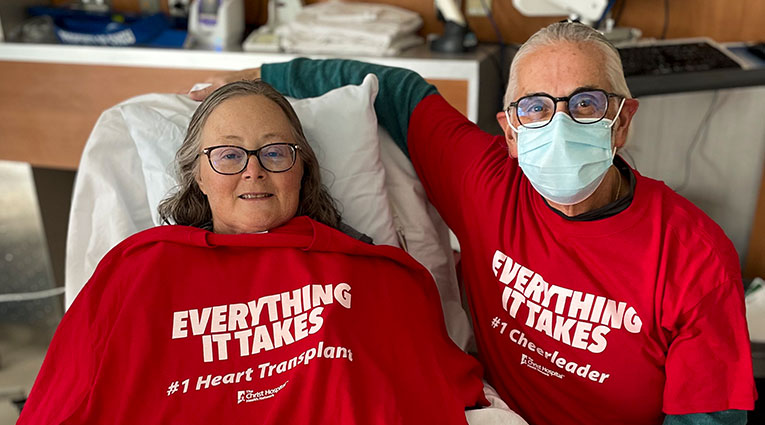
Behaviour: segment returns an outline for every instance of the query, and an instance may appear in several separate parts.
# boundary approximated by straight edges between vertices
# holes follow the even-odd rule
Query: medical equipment
[[[244,5],[243,0],[194,0],[190,7],[188,25],[188,29],[191,47],[218,50],[228,50],[234,47],[238,47],[244,32]]]
[[[642,31],[636,28],[622,27],[614,27],[615,22],[610,17],[610,9],[614,1],[604,0],[513,0],[513,6],[522,14],[528,16],[553,16],[568,15],[569,19],[576,20],[600,30],[606,38],[613,43],[630,42],[636,40],[641,37]]]
[[[244,51],[259,51],[276,52],[280,50],[279,36],[276,32],[277,28],[294,20],[297,14],[302,8],[302,0],[270,0],[268,3],[268,18],[267,23],[254,31],[247,37],[242,46]]]
[[[513,0],[513,6],[522,14],[528,16],[545,16],[568,15],[572,19],[580,20],[582,22],[591,25],[599,20],[602,16],[608,5],[608,0]]]
[[[477,38],[467,24],[466,20],[455,0],[435,0],[436,7],[444,21],[444,32],[442,36],[434,38],[430,44],[430,49],[437,52],[454,53],[463,52],[474,48],[477,44]]]

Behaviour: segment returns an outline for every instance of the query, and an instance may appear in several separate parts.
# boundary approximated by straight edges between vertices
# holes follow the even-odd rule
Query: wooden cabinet
[[[191,86],[220,71],[235,70],[292,59],[294,55],[125,48],[7,44],[0,43],[0,136],[0,159],[27,162],[37,167],[73,170],[77,167],[82,150],[92,128],[102,111],[130,97],[151,92],[186,93]],[[435,85],[452,105],[479,125],[491,126],[502,95],[503,83],[495,66],[499,61],[496,47],[482,47],[472,54],[434,56],[424,46],[401,57],[390,58],[368,57],[354,57],[356,59],[415,70]]]

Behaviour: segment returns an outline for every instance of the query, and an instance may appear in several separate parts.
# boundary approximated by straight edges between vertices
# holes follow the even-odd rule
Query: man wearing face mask
[[[738,256],[722,230],[701,211],[660,182],[642,176],[618,156],[639,103],[630,97],[617,51],[604,37],[589,27],[574,23],[557,23],[539,31],[524,44],[513,59],[504,110],[496,114],[504,136],[486,134],[449,105],[429,84],[410,71],[344,60],[312,61],[302,59],[210,79],[214,86],[227,80],[259,76],[293,97],[312,97],[344,84],[358,84],[367,73],[377,73],[381,86],[375,105],[379,121],[410,157],[430,199],[459,239],[462,250],[462,271],[479,354],[489,381],[508,404],[531,424],[743,424],[756,399]]]

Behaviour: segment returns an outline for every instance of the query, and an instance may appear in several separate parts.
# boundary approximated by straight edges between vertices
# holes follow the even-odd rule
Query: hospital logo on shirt
[[[237,404],[239,404],[243,402],[250,402],[257,401],[255,393],[255,391],[251,390],[246,390],[244,391],[238,391],[237,400]]]
[[[545,367],[535,362],[533,358],[530,357],[525,354],[522,354],[520,365],[525,365],[530,368],[539,372],[546,376],[553,376],[563,380],[564,377],[565,376],[555,371]]]
[[[289,381],[285,381],[284,383],[275,388],[264,390],[257,391],[251,390],[241,390],[237,392],[237,404],[245,403],[254,402],[267,399],[273,397],[286,386]]]

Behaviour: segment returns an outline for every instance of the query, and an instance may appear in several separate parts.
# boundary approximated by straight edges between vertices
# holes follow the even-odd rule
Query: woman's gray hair
[[[296,215],[304,215],[336,229],[340,222],[340,215],[334,201],[321,181],[318,161],[304,134],[299,120],[293,108],[284,96],[268,84],[260,80],[231,82],[217,89],[198,106],[191,119],[186,136],[176,155],[175,171],[179,189],[171,196],[163,200],[158,207],[159,216],[163,222],[205,228],[211,225],[213,217],[207,198],[198,186],[196,179],[198,173],[201,154],[201,134],[207,119],[215,108],[225,101],[237,96],[256,95],[264,96],[280,107],[288,119],[295,142],[299,147],[298,158],[303,161],[303,170],[298,207]]]
[[[607,77],[612,87],[613,92],[627,98],[632,98],[624,76],[621,60],[618,51],[610,41],[598,31],[584,24],[572,22],[558,22],[541,29],[531,36],[520,48],[512,60],[508,82],[504,100],[504,107],[508,108],[510,103],[514,101],[516,96],[515,89],[517,85],[519,71],[517,65],[521,59],[540,48],[561,42],[588,43],[601,50],[605,59],[605,66]]]

